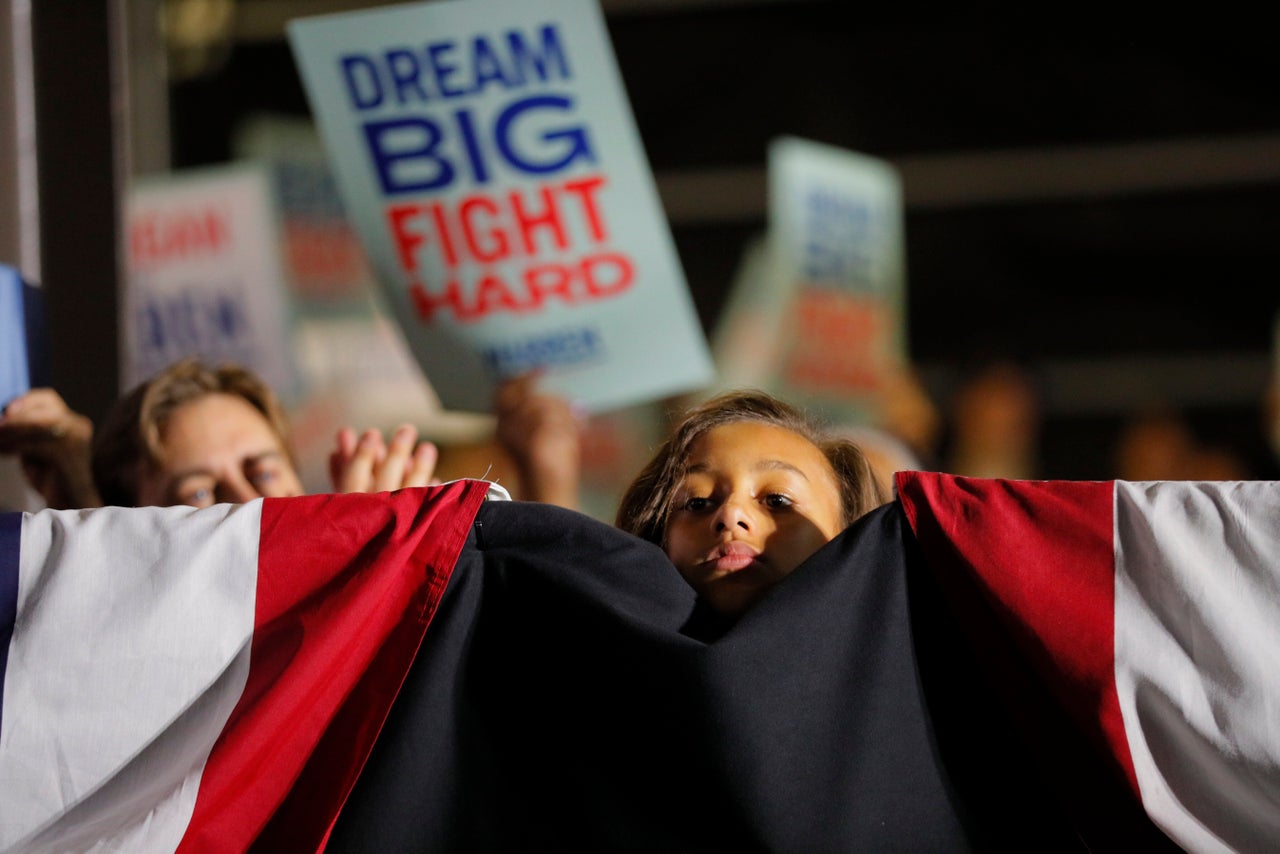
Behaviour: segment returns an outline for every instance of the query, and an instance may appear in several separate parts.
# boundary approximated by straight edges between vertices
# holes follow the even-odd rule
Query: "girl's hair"
[[[763,392],[744,390],[722,394],[690,409],[627,489],[620,502],[615,524],[620,528],[661,546],[665,546],[665,532],[675,494],[685,474],[691,447],[698,438],[708,431],[727,424],[746,421],[763,423],[791,431],[813,443],[824,455],[834,470],[846,525],[888,500],[861,449],[851,441],[829,435],[820,425],[799,409]]]
[[[100,429],[95,432],[92,447],[92,467],[94,480],[105,505],[136,506],[140,464],[155,466],[162,454],[161,434],[170,416],[180,407],[209,394],[221,393],[239,397],[261,412],[293,463],[288,422],[277,397],[265,382],[246,369],[232,364],[210,366],[194,358],[186,358],[174,363],[137,386],[113,405]]]

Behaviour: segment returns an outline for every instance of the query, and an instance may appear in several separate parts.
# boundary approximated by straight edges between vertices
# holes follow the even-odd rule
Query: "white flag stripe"
[[[1115,541],[1116,573],[1115,636],[1116,683],[1127,736],[1146,812],[1176,841],[1190,851],[1274,851],[1280,838],[1280,602],[1280,482],[1185,483],[1187,482],[1115,483]]]
[[[77,849],[95,838],[110,847],[136,850],[140,832],[149,851],[173,848],[189,822],[202,766],[244,687],[254,620],[260,502],[197,511],[187,507],[28,513],[23,522],[17,618],[9,655],[0,738],[0,848],[64,849],[71,841],[60,829],[75,827]],[[134,803],[139,810],[120,810],[118,797]],[[146,791],[140,798],[136,786],[144,780]]]

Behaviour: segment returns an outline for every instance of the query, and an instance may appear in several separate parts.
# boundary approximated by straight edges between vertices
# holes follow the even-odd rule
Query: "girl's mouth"
[[[709,554],[704,564],[720,572],[729,573],[736,572],[746,568],[759,560],[760,556],[760,550],[744,542],[738,541],[730,541],[719,546]]]

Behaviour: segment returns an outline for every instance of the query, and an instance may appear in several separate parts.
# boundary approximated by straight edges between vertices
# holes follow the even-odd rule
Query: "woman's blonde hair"
[[[248,369],[232,364],[210,366],[195,358],[187,358],[174,363],[137,386],[113,405],[100,429],[95,432],[92,449],[92,468],[94,480],[104,504],[114,506],[136,506],[141,465],[156,466],[162,454],[161,434],[169,418],[176,409],[208,394],[221,393],[239,397],[261,412],[293,463],[288,423],[281,405],[271,388]]]

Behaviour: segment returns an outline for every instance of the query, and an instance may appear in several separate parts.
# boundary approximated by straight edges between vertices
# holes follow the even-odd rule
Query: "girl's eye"
[[[704,497],[690,497],[683,503],[683,509],[694,512],[701,512],[710,509],[712,503],[710,498]]]
[[[769,493],[764,498],[764,502],[766,506],[772,509],[783,509],[788,508],[794,505],[794,501],[789,496],[778,493]]]
[[[255,486],[259,486],[267,484],[276,479],[277,475],[276,471],[269,469],[263,469],[252,473],[250,479]]]

